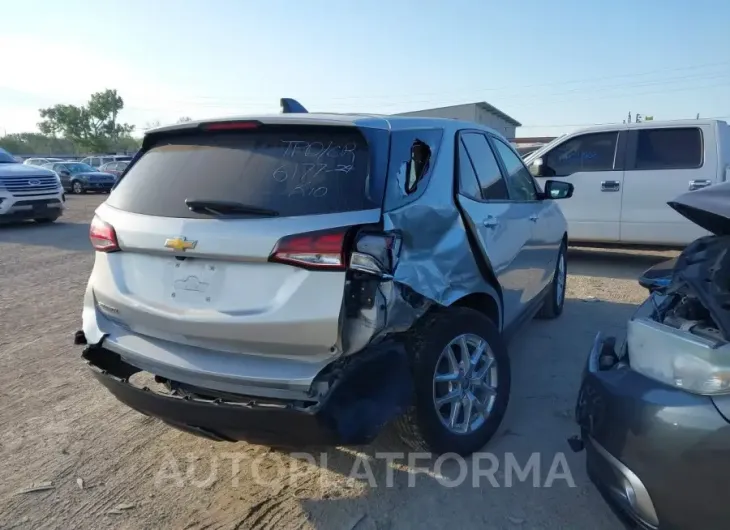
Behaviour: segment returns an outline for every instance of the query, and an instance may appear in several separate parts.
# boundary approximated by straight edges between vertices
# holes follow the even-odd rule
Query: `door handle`
[[[602,181],[601,184],[601,191],[606,192],[615,192],[620,190],[620,183],[617,181],[611,180],[609,181]]]
[[[489,216],[483,220],[483,225],[486,227],[490,228],[494,228],[498,226],[499,225],[499,221],[496,217],[492,216]]]
[[[710,180],[693,180],[689,181],[689,189],[690,191],[694,191],[708,186],[712,183]]]
[[[529,217],[530,221],[535,222],[539,219],[539,216],[536,214],[534,214]]]

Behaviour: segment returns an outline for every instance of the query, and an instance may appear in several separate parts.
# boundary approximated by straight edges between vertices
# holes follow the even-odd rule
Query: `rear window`
[[[207,218],[204,214],[193,213],[185,206],[186,199],[239,202],[245,205],[278,211],[281,216],[297,216],[333,213],[378,208],[382,201],[382,191],[370,183],[370,156],[366,140],[357,128],[312,127],[304,128],[271,128],[255,131],[181,134],[161,138],[131,166],[107,201],[109,205],[126,211],[148,215],[184,218]]]
[[[702,137],[700,128],[674,128],[646,129],[638,131],[637,150],[635,168],[639,170],[660,169],[691,169],[701,167],[703,162],[703,154]]]

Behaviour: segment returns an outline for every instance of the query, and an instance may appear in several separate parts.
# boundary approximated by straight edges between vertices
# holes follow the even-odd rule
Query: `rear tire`
[[[558,317],[562,314],[565,300],[565,293],[567,285],[567,271],[566,244],[562,243],[560,249],[551,286],[542,307],[537,316],[540,319],[554,319]]]
[[[510,364],[506,346],[496,325],[482,313],[468,308],[454,307],[427,316],[415,329],[407,345],[411,359],[415,393],[413,406],[395,422],[396,429],[404,442],[415,450],[440,454],[451,452],[466,456],[484,447],[500,426],[508,405],[510,390]],[[461,366],[463,344],[467,346],[466,359],[475,359],[480,339],[485,344],[484,355],[477,365]],[[453,395],[461,396],[440,405],[436,404]],[[442,381],[448,377],[460,378],[452,383]],[[460,361],[458,370],[452,370],[454,360]],[[486,374],[478,384],[482,370]],[[468,409],[470,421],[465,421]]]
[[[78,181],[74,181],[73,183],[72,181],[72,192],[75,194],[83,194],[85,190],[84,189],[82,184]]]

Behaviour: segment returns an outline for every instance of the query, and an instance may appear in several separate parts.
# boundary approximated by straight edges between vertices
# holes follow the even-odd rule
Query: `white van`
[[[661,122],[653,121],[592,127],[563,136],[527,156],[524,161],[539,182],[545,178],[566,180],[574,185],[574,197],[561,201],[560,206],[568,222],[571,241],[653,245],[682,246],[707,233],[674,211],[666,203],[686,192],[730,180],[730,128],[725,121],[699,119]]]

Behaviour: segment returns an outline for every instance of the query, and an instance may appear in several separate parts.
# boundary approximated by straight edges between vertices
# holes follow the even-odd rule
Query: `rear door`
[[[387,132],[382,143],[371,149],[366,134],[356,127],[271,126],[242,130],[200,130],[147,137],[143,154],[126,172],[97,215],[115,228],[122,252],[98,254],[92,281],[97,301],[118,310],[114,318],[139,335],[216,350],[295,358],[303,356],[314,361],[332,357],[337,340],[345,283],[343,259],[346,228],[380,221],[385,170],[370,162],[375,149],[387,153]],[[231,212],[223,206],[233,202],[251,209]],[[190,208],[191,200],[214,206]],[[277,263],[269,260],[277,250]]]
[[[553,179],[565,180],[572,183],[575,189],[574,194],[570,199],[560,201],[560,207],[568,223],[568,230],[571,240],[582,241],[619,242],[620,233],[620,221],[622,202],[622,190],[624,178],[623,163],[623,148],[624,136],[617,130],[613,131],[584,133],[568,138],[551,149],[542,156],[544,169],[538,180]]]
[[[457,146],[460,188],[458,199],[472,231],[477,235],[481,248],[491,265],[503,291],[504,326],[508,325],[517,318],[529,299],[534,279],[529,262],[529,244],[532,236],[531,223],[522,203],[511,201],[506,180],[486,135],[481,132],[466,131],[461,133]]]
[[[717,182],[717,149],[712,127],[707,124],[688,127],[658,127],[634,129],[629,132],[627,148],[627,163],[624,181],[623,202],[621,217],[621,241],[629,243],[685,245],[707,233],[669,207],[667,203],[682,194]]]

